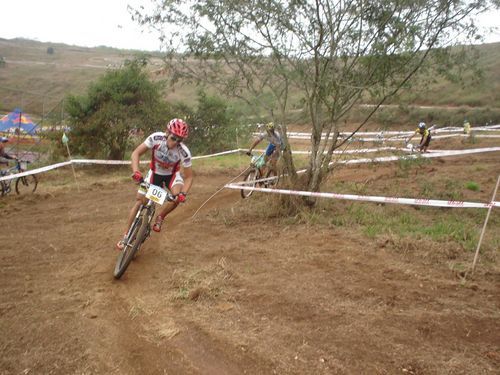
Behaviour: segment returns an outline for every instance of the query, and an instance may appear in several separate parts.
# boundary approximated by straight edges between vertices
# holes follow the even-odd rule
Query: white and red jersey
[[[182,143],[177,143],[171,150],[167,146],[167,134],[164,132],[156,132],[147,137],[144,143],[148,148],[152,149],[152,157],[150,165],[151,170],[156,174],[161,175],[171,175],[178,171],[181,166],[186,167],[192,167],[191,154],[188,148]]]

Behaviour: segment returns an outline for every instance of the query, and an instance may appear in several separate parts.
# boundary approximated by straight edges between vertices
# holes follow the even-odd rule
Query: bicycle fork
[[[142,241],[142,243],[150,236],[151,226],[150,224],[154,215],[155,211],[155,207],[153,202],[149,201],[146,205],[142,204],[137,212],[133,222],[129,229],[127,233],[127,237],[126,246],[131,246],[131,242],[135,239],[131,238],[131,234],[134,232],[137,225],[144,225],[144,220],[147,220],[147,231]],[[142,215],[143,220],[140,220]]]

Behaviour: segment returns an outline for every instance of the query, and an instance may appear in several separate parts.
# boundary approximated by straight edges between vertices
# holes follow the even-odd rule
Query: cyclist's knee
[[[141,205],[141,204],[145,204],[147,203],[147,199],[146,199],[145,195],[139,194],[137,194],[135,204],[137,207]]]

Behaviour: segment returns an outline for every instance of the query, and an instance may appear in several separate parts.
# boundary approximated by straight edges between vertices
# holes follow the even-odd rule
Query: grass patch
[[[398,169],[395,176],[405,178],[409,176],[409,172],[414,169],[422,167],[422,166],[431,164],[432,161],[430,159],[417,156],[416,158],[403,157],[398,160]]]
[[[383,205],[378,206],[356,203],[349,206],[343,213],[335,215],[335,218],[330,221],[332,225],[352,227],[357,225],[368,238],[375,238],[381,235],[394,235],[401,238],[408,238],[418,240],[428,240],[440,243],[447,243],[451,242],[457,244],[466,251],[474,251],[477,245],[480,230],[484,217],[484,210],[446,210],[428,208],[416,210],[393,206]],[[490,249],[498,249],[500,245],[500,235],[495,231],[490,229],[484,246]],[[490,221],[490,228],[494,228],[498,223],[498,217]]]
[[[466,182],[465,186],[468,190],[475,191],[479,191],[480,187],[479,186],[476,182],[472,181],[467,181],[469,182]]]

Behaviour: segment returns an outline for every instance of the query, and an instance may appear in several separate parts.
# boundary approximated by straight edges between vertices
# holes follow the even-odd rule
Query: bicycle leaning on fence
[[[264,154],[263,153],[259,155],[252,154],[250,155],[251,159],[250,165],[247,172],[244,175],[243,182],[244,180],[243,186],[255,188],[257,186],[261,186],[267,188],[273,188],[279,183],[279,175],[276,168],[272,166],[269,160],[266,164]],[[245,189],[241,189],[241,195],[243,199],[250,197],[254,190]]]
[[[148,183],[143,180],[140,184],[146,187],[147,191],[146,196],[147,202],[141,205],[127,233],[123,250],[121,250],[116,263],[114,272],[114,276],[117,280],[124,274],[127,268],[135,257],[142,245],[150,235],[151,227],[151,223],[155,214],[156,204],[161,205],[166,201],[175,201],[176,197],[166,190],[158,186]]]
[[[0,181],[0,195],[3,196],[11,192],[12,188],[11,186],[13,182],[14,184],[16,193],[19,194],[31,192],[32,194],[36,190],[38,182],[36,175],[27,175],[29,176],[24,176]],[[16,165],[10,168],[0,171],[0,178],[8,175],[14,175],[26,171],[27,167],[28,161],[22,161],[16,159]]]

